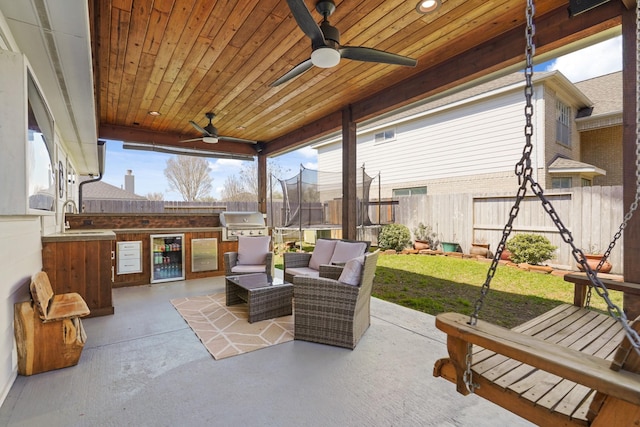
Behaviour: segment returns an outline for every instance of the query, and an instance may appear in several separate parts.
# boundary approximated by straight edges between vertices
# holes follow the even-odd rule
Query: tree
[[[163,201],[164,199],[164,194],[160,192],[151,192],[153,193],[148,193],[146,196],[148,200],[155,201]]]
[[[222,194],[222,199],[229,201],[257,201],[258,193],[258,165],[255,160],[254,162],[247,162],[243,163],[238,174],[227,177]],[[274,198],[283,198],[277,178],[278,179],[290,170],[285,170],[276,160],[267,159],[267,188],[269,184],[270,175],[274,175],[271,183]]]
[[[256,195],[248,192],[245,188],[245,185],[237,175],[231,175],[226,178],[225,182],[224,187],[221,193],[222,199],[226,201],[256,201]]]
[[[201,157],[181,156],[169,158],[164,173],[169,183],[170,190],[174,190],[181,194],[184,201],[196,201],[211,194],[213,180],[209,174],[209,165],[208,161]]]

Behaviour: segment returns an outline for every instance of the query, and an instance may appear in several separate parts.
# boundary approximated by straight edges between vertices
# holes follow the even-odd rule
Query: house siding
[[[513,176],[514,166],[521,157],[525,139],[523,130],[525,122],[523,113],[525,101],[521,90],[513,90],[453,108],[449,108],[386,128],[395,127],[396,139],[384,142],[375,142],[374,137],[380,130],[368,132],[358,136],[357,164],[364,164],[368,175],[381,174],[381,197],[391,197],[393,189],[426,186],[429,194],[449,192],[467,192],[490,188],[498,188],[502,191],[516,189],[517,181]],[[342,162],[340,141],[319,147],[318,158],[318,168],[322,171],[340,171]],[[545,106],[542,89],[538,88],[534,91],[534,120],[541,120],[544,124],[544,115],[535,112]],[[536,171],[544,167],[544,157],[535,149],[532,153],[532,162]],[[533,143],[535,147],[540,146],[537,141],[541,136],[534,134]]]
[[[31,275],[42,269],[41,234],[40,217],[14,217],[0,216],[0,234],[4,238],[0,247],[0,275],[1,279],[0,284],[0,346],[3,350],[0,354],[0,403],[4,400],[11,386],[17,375],[17,360],[14,336],[13,323],[14,303],[29,300],[29,284]]]
[[[583,155],[581,161],[587,163],[592,164],[606,171],[607,175],[594,177],[592,184],[601,186],[622,185],[623,174],[622,171],[622,137],[623,129],[622,125],[610,127],[581,132],[581,142],[583,149]]]
[[[0,234],[3,238],[0,247],[0,347],[0,404],[4,401],[17,375],[18,366],[13,323],[14,303],[30,300],[29,285],[31,276],[42,269],[42,250],[41,235],[55,233],[59,225],[61,206],[64,201],[56,196],[56,214],[48,212],[40,214],[24,214],[19,210],[26,211],[26,205],[23,209],[15,203],[16,199],[5,184],[2,199],[6,213],[0,216]],[[8,123],[6,119],[13,117],[8,114],[17,108],[17,102],[6,101],[0,107],[0,114],[5,120],[0,126],[5,126],[5,135],[11,135],[2,141],[3,147],[11,152],[23,153],[15,157],[15,161],[6,168],[11,179],[5,182],[17,187],[17,192],[22,191],[21,195],[25,194],[23,178],[26,174],[26,164],[24,159],[24,147],[20,144],[27,144],[23,136],[24,130],[13,123]],[[2,12],[0,10],[0,52],[6,58],[12,56],[6,52],[18,53],[19,51]],[[54,128],[54,144],[53,163],[56,168],[59,161],[73,167],[63,150],[64,143]],[[35,80],[47,81],[46,76],[38,76],[34,69]],[[6,79],[16,84],[12,76],[2,75]]]

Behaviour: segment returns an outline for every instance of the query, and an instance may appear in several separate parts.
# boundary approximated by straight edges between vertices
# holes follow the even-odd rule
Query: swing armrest
[[[628,294],[640,295],[640,284],[622,281],[603,277],[599,277],[601,282],[610,290],[622,291]],[[564,276],[564,280],[576,284],[574,285],[586,286],[590,284],[589,278],[586,275],[586,273],[569,273]]]
[[[465,385],[460,383],[465,365],[467,343],[471,343],[542,370],[636,405],[640,405],[640,375],[627,371],[612,371],[610,361],[530,336],[526,335],[479,320],[475,326],[468,325],[469,316],[457,313],[444,313],[436,316],[436,326],[447,334],[447,345],[452,363],[456,366],[459,388]]]
[[[585,299],[587,292],[587,286],[591,284],[590,280],[586,275],[586,273],[572,273],[564,275],[564,280],[568,282],[574,283],[574,302],[573,304],[579,307],[583,307],[585,303]],[[604,277],[599,277],[600,281],[610,290],[622,291],[626,294],[636,295],[640,295],[640,284],[622,281]]]

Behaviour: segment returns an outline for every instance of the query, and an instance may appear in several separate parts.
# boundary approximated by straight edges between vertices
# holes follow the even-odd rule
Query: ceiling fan
[[[317,2],[316,9],[323,17],[321,24],[317,24],[303,0],[287,0],[290,9],[298,25],[302,30],[312,41],[312,50],[311,57],[296,66],[269,86],[274,87],[286,82],[306,72],[314,65],[321,68],[330,68],[336,66],[341,58],[345,58],[360,61],[410,66],[414,66],[418,63],[415,59],[388,52],[366,47],[352,46],[340,46],[340,31],[329,23],[328,18],[335,11],[336,7],[333,0],[321,0]]]
[[[179,141],[183,142],[202,141],[206,143],[214,144],[221,140],[233,142],[240,142],[245,143],[256,144],[258,141],[233,137],[218,135],[218,129],[212,125],[212,120],[216,115],[212,112],[208,112],[204,115],[208,118],[209,122],[205,127],[202,127],[195,122],[191,120],[189,122],[195,129],[202,133],[202,137],[190,139]]]

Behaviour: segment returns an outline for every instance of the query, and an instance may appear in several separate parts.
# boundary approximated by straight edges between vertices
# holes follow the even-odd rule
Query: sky
[[[130,169],[135,178],[135,193],[142,196],[152,193],[162,193],[167,201],[182,200],[181,194],[170,190],[164,171],[167,160],[174,155],[146,151],[124,150],[120,141],[107,141],[104,182],[120,188],[124,188],[124,177]],[[560,70],[572,83],[622,70],[622,40],[619,36],[557,58],[535,67],[535,71],[542,71]],[[317,169],[317,152],[308,146],[298,150],[270,159],[279,165],[284,174],[281,178],[289,178],[294,176],[300,171],[300,165],[310,169]],[[244,161],[224,159],[208,159],[213,190],[211,196],[217,199],[221,199],[221,192],[227,177],[238,173]]]

